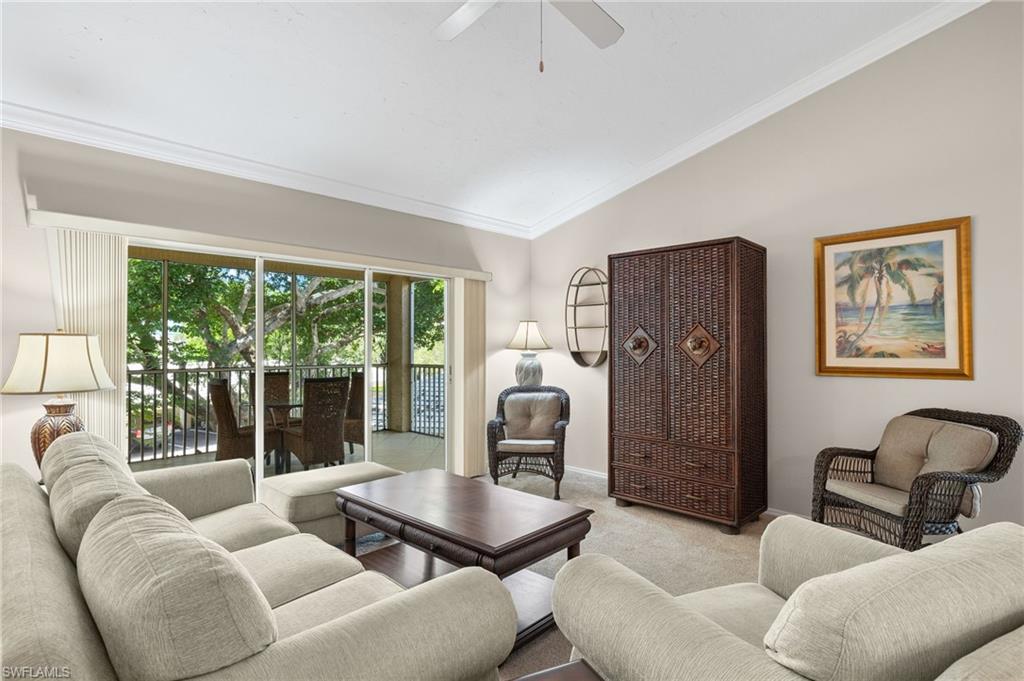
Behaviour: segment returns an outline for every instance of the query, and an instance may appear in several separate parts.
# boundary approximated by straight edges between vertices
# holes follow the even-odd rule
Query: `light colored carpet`
[[[756,581],[759,540],[769,517],[743,527],[742,535],[732,536],[720,533],[718,525],[643,506],[617,507],[614,499],[607,496],[606,479],[568,471],[563,479],[561,489],[562,500],[592,509],[592,529],[581,545],[582,553],[600,553],[610,556],[674,595],[737,582]],[[552,629],[513,653],[500,669],[502,681],[568,662],[571,646],[557,629]],[[553,482],[537,475],[521,474],[517,479],[501,478],[501,485],[548,497],[553,494]],[[552,578],[565,561],[564,551],[530,567],[540,573]]]

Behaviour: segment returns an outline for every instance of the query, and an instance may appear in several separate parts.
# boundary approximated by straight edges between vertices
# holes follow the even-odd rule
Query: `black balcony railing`
[[[255,417],[249,387],[251,367],[201,368],[158,370],[129,370],[127,374],[128,386],[128,419],[130,450],[129,461],[136,462],[216,452],[217,425],[209,395],[210,379],[228,379],[239,426],[252,425]],[[374,365],[371,386],[370,409],[366,412],[374,431],[387,430],[387,370],[385,365]],[[304,378],[346,376],[362,370],[360,365],[267,367],[267,370],[290,369],[293,379],[293,395],[298,398],[301,394],[301,382]]]
[[[430,365],[414,364],[410,366],[412,387],[411,398],[412,413],[411,428],[412,432],[439,437],[445,437],[446,374],[444,365]]]

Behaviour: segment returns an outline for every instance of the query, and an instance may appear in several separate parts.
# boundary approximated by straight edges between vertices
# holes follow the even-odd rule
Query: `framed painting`
[[[922,378],[973,379],[970,270],[970,216],[815,239],[817,374],[822,375]]]

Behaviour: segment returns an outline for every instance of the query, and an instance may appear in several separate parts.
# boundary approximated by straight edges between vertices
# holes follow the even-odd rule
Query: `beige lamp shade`
[[[518,328],[506,347],[510,349],[530,351],[550,349],[551,347],[541,333],[538,324],[535,320],[524,320],[519,322]]]
[[[106,371],[100,351],[98,335],[59,333],[26,333],[19,336],[19,346],[13,367],[0,392],[7,394],[34,394],[79,392],[114,389],[115,385]]]

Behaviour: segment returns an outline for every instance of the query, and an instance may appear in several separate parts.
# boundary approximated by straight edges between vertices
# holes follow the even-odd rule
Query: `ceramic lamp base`
[[[84,422],[73,412],[76,405],[74,401],[61,398],[46,401],[43,405],[47,413],[35,423],[31,431],[31,445],[37,465],[41,465],[42,459],[47,449],[54,440],[61,436],[66,434],[85,430]]]
[[[523,386],[528,386],[541,385],[543,378],[543,372],[541,364],[536,352],[521,352],[521,359],[516,363],[515,372],[518,385]]]

